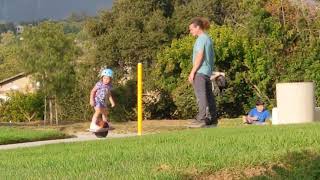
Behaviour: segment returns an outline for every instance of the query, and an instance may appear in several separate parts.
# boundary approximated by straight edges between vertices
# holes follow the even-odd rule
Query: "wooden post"
[[[51,125],[54,123],[52,122],[53,118],[52,105],[52,99],[50,96],[49,101],[49,115],[50,125]]]
[[[44,125],[45,127],[46,123],[47,118],[46,120],[47,116],[46,118],[47,110],[47,100],[46,102],[47,98],[45,95],[44,102]]]
[[[55,96],[55,115],[56,125],[58,125],[58,112],[57,103],[57,99]]]

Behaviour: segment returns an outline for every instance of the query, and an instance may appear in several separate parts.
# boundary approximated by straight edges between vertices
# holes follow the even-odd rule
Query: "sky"
[[[88,15],[92,16],[96,15],[99,10],[104,9],[111,9],[113,0],[0,0],[0,21],[11,22],[15,22],[17,23],[23,21],[34,21],[42,19],[51,19],[56,20],[63,19],[67,17],[72,13],[85,13]]]

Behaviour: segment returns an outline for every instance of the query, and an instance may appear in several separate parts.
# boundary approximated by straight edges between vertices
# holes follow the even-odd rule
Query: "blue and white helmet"
[[[101,77],[106,76],[113,78],[113,71],[112,70],[107,68],[107,69],[102,70],[100,77],[101,75]]]

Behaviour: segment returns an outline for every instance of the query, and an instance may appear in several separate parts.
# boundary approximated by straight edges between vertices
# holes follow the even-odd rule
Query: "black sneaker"
[[[202,128],[214,128],[218,127],[218,124],[217,123],[213,123],[215,124],[206,125]]]

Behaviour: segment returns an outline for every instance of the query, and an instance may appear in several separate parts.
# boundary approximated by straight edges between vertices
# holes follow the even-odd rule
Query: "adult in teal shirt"
[[[204,31],[210,28],[209,21],[201,17],[197,17],[192,20],[189,26],[190,34],[198,38],[194,44],[193,49],[193,55],[192,59],[193,67],[190,73],[188,78],[189,82],[193,85],[194,91],[197,99],[198,109],[198,114],[195,121],[192,124],[195,126],[202,127],[210,125],[217,125],[216,108],[215,98],[212,92],[212,85],[210,79],[213,70],[214,58],[213,42],[209,35]],[[209,109],[210,117],[207,113],[207,107]]]

